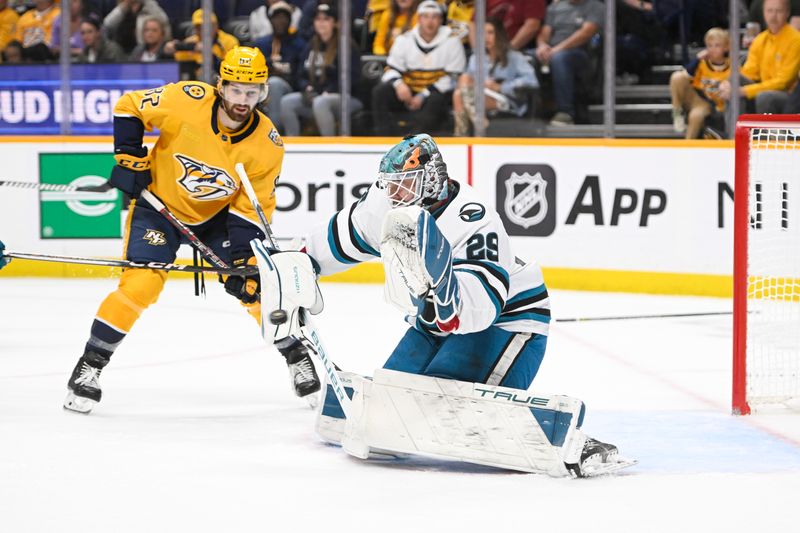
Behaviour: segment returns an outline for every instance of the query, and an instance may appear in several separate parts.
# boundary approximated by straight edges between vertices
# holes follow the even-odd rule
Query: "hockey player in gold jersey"
[[[235,163],[243,164],[267,217],[271,218],[275,205],[275,186],[280,174],[284,152],[283,143],[271,121],[255,108],[268,94],[266,59],[258,49],[239,46],[229,51],[221,63],[217,87],[199,82],[179,82],[152,89],[127,93],[118,102],[114,111],[114,150],[117,163],[108,182],[132,197],[124,237],[125,256],[128,260],[173,262],[183,235],[139,195],[145,188],[153,194],[224,261],[237,267],[255,263],[249,243],[252,238],[264,239],[256,214],[234,170]],[[123,270],[118,288],[102,302],[93,323],[85,350],[70,378],[64,408],[80,412],[89,412],[102,396],[98,378],[114,351],[145,309],[157,300],[167,277],[166,271],[143,269]],[[307,351],[298,341],[288,338],[276,345],[286,359],[297,396],[304,396],[317,391],[320,385]],[[256,320],[260,321],[259,276],[229,276],[222,280],[227,292],[238,298]],[[151,151],[142,145],[144,132],[158,129],[159,135]]]

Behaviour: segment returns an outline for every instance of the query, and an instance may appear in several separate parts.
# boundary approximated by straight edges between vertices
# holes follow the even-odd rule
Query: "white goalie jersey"
[[[459,315],[460,326],[453,332],[464,334],[484,330],[493,325],[508,331],[533,333],[547,335],[550,318],[549,298],[540,268],[536,262],[518,258],[512,252],[509,238],[497,213],[485,205],[468,185],[450,181],[451,192],[444,204],[430,211],[440,231],[451,245],[454,271],[460,286],[462,306]],[[382,223],[385,216],[392,208],[385,191],[376,183],[359,200],[332,216],[327,226],[319,228],[307,237],[306,250],[319,264],[322,276],[342,271],[359,263],[380,257]],[[444,335],[419,317],[408,317],[408,321],[417,328],[435,335]]]

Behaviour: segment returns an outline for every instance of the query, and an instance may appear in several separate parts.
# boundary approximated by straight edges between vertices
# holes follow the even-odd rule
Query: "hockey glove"
[[[109,183],[127,194],[133,199],[138,198],[141,193],[152,181],[151,173],[149,169],[137,171],[117,165],[112,170]]]
[[[11,262],[11,258],[4,255],[5,247],[5,246],[1,240],[0,243],[0,269],[1,269]]]
[[[422,210],[419,215],[417,232],[418,244],[424,270],[432,291],[436,318],[437,327],[444,332],[452,331],[458,328],[459,324],[458,314],[461,301],[458,281],[453,272],[451,248],[449,242],[439,230],[434,218],[426,211]]]
[[[260,278],[258,274],[249,276],[239,275],[229,275],[225,281],[224,286],[227,293],[239,299],[243,304],[251,304],[257,302],[260,297]],[[243,268],[248,265],[257,265],[256,259],[253,255],[248,258],[243,258],[235,259],[232,265],[236,268]]]

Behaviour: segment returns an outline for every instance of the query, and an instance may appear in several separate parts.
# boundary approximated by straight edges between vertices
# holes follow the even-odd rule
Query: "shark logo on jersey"
[[[543,221],[547,215],[548,207],[546,192],[547,183],[539,172],[532,176],[527,172],[520,174],[512,172],[510,178],[505,181],[506,196],[504,204],[505,213],[509,220],[525,228],[536,225]],[[538,204],[538,210],[534,209]]]
[[[148,241],[149,244],[155,246],[164,246],[167,242],[164,233],[160,231],[151,229],[147,229],[143,237],[144,240]]]
[[[175,154],[174,156],[182,166],[184,170],[184,174],[178,181],[193,198],[199,200],[215,200],[233,195],[237,189],[237,183],[223,169],[212,167],[202,162],[196,161],[181,154]]]
[[[485,208],[482,204],[471,202],[473,203],[468,203],[461,207],[458,217],[465,222],[474,222],[482,219],[486,212]]]

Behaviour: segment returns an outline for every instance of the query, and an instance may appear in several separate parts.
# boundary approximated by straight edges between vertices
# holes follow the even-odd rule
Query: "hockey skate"
[[[81,413],[88,414],[96,404],[101,400],[102,392],[99,382],[101,372],[108,362],[108,359],[92,351],[87,351],[79,360],[73,371],[68,383],[68,393],[62,405],[65,409]]]
[[[637,461],[620,457],[618,453],[618,449],[615,445],[604,443],[590,437],[587,437],[582,450],[579,464],[566,464],[568,471],[575,477],[593,477],[612,473],[627,467],[635,465]]]
[[[294,391],[298,397],[305,398],[312,407],[316,407],[318,400],[317,393],[321,388],[320,381],[311,358],[307,349],[301,344],[297,343],[285,355]]]

